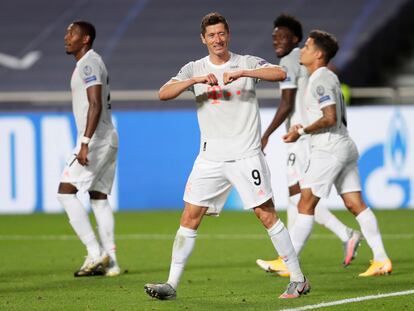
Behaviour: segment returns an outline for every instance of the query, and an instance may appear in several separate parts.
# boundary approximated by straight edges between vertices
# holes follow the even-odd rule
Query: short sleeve
[[[280,64],[279,64],[283,69],[286,73],[286,77],[285,80],[281,81],[279,84],[281,90],[286,89],[294,89],[298,87],[297,81],[299,77],[300,73],[300,65],[297,58],[289,57],[288,58],[289,54],[281,59]]]
[[[175,76],[171,78],[172,80],[183,81],[192,78],[194,75],[194,62],[189,62],[180,69],[176,76]],[[187,90],[194,93],[194,86],[190,87]]]
[[[335,99],[335,94],[334,92],[335,86],[333,82],[318,78],[313,81],[311,88],[312,95],[315,97],[321,109],[327,106],[334,104],[336,104]]]
[[[96,60],[90,59],[86,59],[85,61],[81,62],[78,66],[79,73],[81,77],[81,78],[85,84],[86,89],[87,88],[94,85],[99,85],[103,84],[102,79],[102,69],[98,62]]]
[[[256,69],[264,67],[270,66],[271,64],[265,60],[259,57],[253,56],[248,55],[246,59],[248,69]]]
[[[182,81],[185,80],[192,78],[194,74],[194,62],[189,62],[181,68],[177,75],[172,78],[174,80]]]

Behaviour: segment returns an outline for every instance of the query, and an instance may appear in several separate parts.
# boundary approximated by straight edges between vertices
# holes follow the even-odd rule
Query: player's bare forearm
[[[96,130],[100,117],[102,109],[102,102],[101,95],[102,89],[101,85],[97,85],[87,88],[87,94],[89,105],[87,116],[86,128],[85,129],[84,136],[91,138]]]
[[[176,80],[171,80],[169,81],[160,88],[159,93],[159,99],[162,100],[168,100],[176,98],[178,96],[190,87],[196,83],[192,79],[188,79],[180,81]]]
[[[286,89],[282,91],[282,95],[281,99],[280,104],[271,123],[268,127],[263,135],[263,139],[267,140],[278,127],[285,121],[288,116],[293,110],[296,92],[296,89]],[[262,148],[266,147],[262,143]]]
[[[273,65],[269,66],[263,67],[262,68],[243,70],[243,74],[241,75],[244,77],[248,77],[260,79],[266,81],[276,82],[277,81],[281,81],[285,80],[286,76],[286,72],[279,66]]]
[[[336,110],[336,105],[333,104],[322,108],[323,116],[311,124],[305,127],[304,129],[305,133],[312,134],[327,128],[329,128],[335,125],[337,121]]]
[[[167,100],[174,99],[193,85],[198,83],[202,83],[212,85],[217,85],[218,81],[214,74],[211,73],[205,76],[194,77],[189,79],[180,81],[176,80],[170,80],[160,88],[159,93],[159,100]]]

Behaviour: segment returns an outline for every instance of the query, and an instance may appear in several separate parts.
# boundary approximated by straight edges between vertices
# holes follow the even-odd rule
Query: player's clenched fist
[[[214,74],[210,73],[211,74],[207,74],[209,75],[194,78],[196,82],[197,83],[201,83],[208,84],[212,86],[214,85],[218,85],[218,80],[216,76]]]
[[[223,81],[225,85],[232,82],[236,80],[242,76],[242,71],[233,71],[231,72],[225,72],[223,75]]]
[[[282,137],[284,142],[287,143],[289,143],[297,141],[300,136],[299,132],[297,131],[301,128],[303,128],[303,126],[299,124],[298,124],[291,126],[288,133],[287,133]]]

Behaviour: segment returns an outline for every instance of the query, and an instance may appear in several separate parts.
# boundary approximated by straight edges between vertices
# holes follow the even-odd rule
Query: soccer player
[[[284,122],[288,132],[291,124],[305,124],[306,122],[303,100],[304,91],[308,80],[308,74],[306,68],[300,64],[300,50],[298,46],[303,37],[302,24],[294,17],[283,13],[274,20],[274,29],[272,34],[274,47],[277,57],[280,58],[280,66],[286,70],[287,76],[285,80],[280,82],[281,96],[280,104],[272,121],[263,135],[262,140],[262,149],[266,147],[269,138],[276,129]],[[309,145],[309,140],[307,136],[302,136],[298,141],[287,145],[288,156],[287,159],[287,176],[289,191],[289,203],[287,211],[288,219],[288,228],[290,231],[298,213],[297,207],[300,196],[300,190],[299,181],[301,180],[307,164],[307,160]],[[356,255],[356,251],[360,243],[361,235],[358,231],[353,230],[342,223],[329,211],[325,205],[319,203],[315,211],[315,221],[332,231],[342,242],[344,246],[344,258],[343,262],[344,266],[348,266]],[[259,259],[255,262],[263,269],[270,272],[276,272],[280,275],[287,276],[286,266],[280,256],[278,259],[269,261]]]
[[[369,268],[358,276],[365,277],[388,274],[392,272],[392,263],[385,251],[376,218],[371,209],[366,206],[362,198],[357,161],[359,156],[356,145],[348,134],[347,125],[346,109],[339,81],[336,75],[326,67],[339,48],[336,40],[331,34],[318,30],[314,30],[310,34],[300,54],[300,61],[306,68],[309,74],[309,78],[304,95],[305,110],[308,119],[307,126],[300,124],[295,124],[283,138],[286,143],[294,142],[304,135],[310,135],[311,145],[309,166],[306,171],[301,186],[301,196],[298,207],[299,213],[293,227],[290,231],[295,250],[301,249],[312,230],[315,208],[321,197],[328,197],[333,184],[345,205],[355,217],[368,244],[372,250],[374,257]]]
[[[161,100],[173,99],[186,90],[193,92],[196,98],[198,118],[201,135],[200,151],[186,185],[184,197],[185,205],[173,247],[169,277],[166,283],[154,284],[145,284],[145,290],[150,296],[160,299],[176,299],[176,290],[188,259],[194,246],[198,228],[208,208],[221,209],[233,185],[238,191],[246,209],[252,209],[265,227],[276,250],[285,260],[291,274],[290,282],[287,289],[279,298],[296,298],[310,291],[309,281],[303,275],[287,230],[277,215],[273,203],[269,169],[261,151],[260,136],[260,119],[255,87],[257,80],[280,81],[285,79],[286,74],[280,67],[272,65],[260,58],[247,55],[239,55],[229,51],[230,32],[226,19],[218,13],[210,13],[203,18],[201,24],[201,41],[208,49],[208,56],[188,63],[177,74],[160,89],[159,96]]]
[[[74,56],[77,62],[71,79],[72,103],[77,130],[77,144],[63,171],[57,197],[67,213],[71,225],[78,236],[87,249],[87,258],[79,270],[74,273],[75,277],[103,274],[110,276],[115,276],[121,274],[116,258],[114,238],[114,219],[112,210],[107,197],[111,192],[114,179],[118,145],[118,134],[112,123],[108,73],[104,63],[101,58],[92,48],[96,33],[93,25],[84,21],[74,21],[68,28],[64,38],[66,53]],[[90,202],[97,223],[101,245],[98,241],[93,230],[86,210],[76,195],[78,191],[89,191]]]

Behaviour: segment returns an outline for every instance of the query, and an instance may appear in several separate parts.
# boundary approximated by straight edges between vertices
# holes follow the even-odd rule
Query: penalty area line
[[[296,308],[282,309],[278,311],[294,311],[311,310],[326,307],[345,304],[363,301],[370,300],[379,299],[389,297],[408,295],[414,294],[414,290],[409,290],[405,291],[395,292],[390,293],[374,295],[365,296],[353,298],[344,299],[330,302],[325,302],[317,304],[304,306]]]

